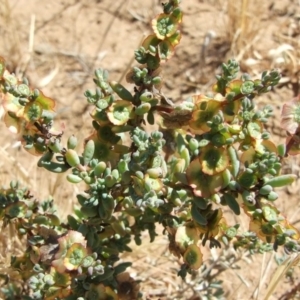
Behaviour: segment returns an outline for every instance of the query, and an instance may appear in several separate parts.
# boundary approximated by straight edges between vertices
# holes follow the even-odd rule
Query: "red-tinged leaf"
[[[293,143],[291,147],[289,149],[288,154],[294,156],[300,154],[300,143],[294,142],[296,143]],[[286,145],[287,145],[293,142],[294,141],[290,141],[295,137],[292,136],[288,136],[290,137],[287,137],[286,141]]]
[[[110,122],[107,116],[106,111],[97,109],[98,108],[94,108],[92,112],[90,113],[91,117],[95,120],[102,126],[109,124]]]
[[[248,164],[250,164],[254,161],[256,153],[255,149],[253,148],[249,148],[251,149],[246,150],[242,155],[240,159],[240,160],[244,165],[247,161]]]
[[[184,262],[191,268],[196,270],[200,268],[202,264],[203,259],[203,256],[199,247],[195,244],[190,244],[192,245],[189,245],[186,251],[183,256]]]
[[[283,105],[282,109],[281,118],[281,127],[287,131],[291,134],[295,134],[299,129],[300,121],[300,93],[299,95]]]
[[[207,125],[207,121],[209,121],[218,113],[220,106],[220,101],[210,100],[208,101],[204,101],[198,102],[197,101],[196,106],[200,108],[198,109],[193,112],[191,121],[189,122],[189,126],[197,132],[195,133],[204,133],[210,131],[211,128]]]
[[[44,95],[42,91],[39,90],[39,95],[36,99],[35,102],[39,103],[43,109],[51,111],[54,111],[55,107],[56,104],[54,99],[51,98]]]
[[[257,150],[255,146],[256,151],[263,153],[267,151],[268,152],[274,153],[277,154],[278,152],[276,145],[271,141],[269,140],[263,140],[258,147],[259,147]]]
[[[232,101],[223,106],[223,110],[224,118],[226,122],[230,122],[234,120],[237,115],[239,110],[241,106],[241,102],[239,101]]]
[[[179,249],[181,253],[184,253],[189,245],[192,244],[196,244],[199,240],[199,233],[197,229],[193,224],[194,223],[189,223],[191,224],[187,224],[184,226],[182,225],[177,228],[175,236],[175,240],[176,244]]]
[[[179,44],[179,43],[181,39],[181,34],[179,30],[177,31],[171,36],[167,38],[167,39],[173,47],[174,47]]]
[[[143,47],[147,50],[149,49],[149,46],[153,46],[156,47],[159,43],[161,40],[158,39],[155,34],[151,35],[150,35],[143,41],[142,46]]]
[[[152,20],[152,27],[155,34],[157,38],[163,40],[167,37],[171,36],[176,32],[178,23],[176,20],[176,18],[167,14],[159,14],[156,18]]]
[[[64,265],[66,269],[70,271],[78,269],[83,259],[87,256],[88,252],[85,246],[84,246],[80,243],[74,243],[68,250],[64,258]]]
[[[233,92],[237,95],[238,94],[240,94],[240,90],[243,83],[243,81],[238,79],[236,80],[234,80],[229,83],[226,88],[226,92],[227,94],[231,92]]]
[[[222,175],[219,174],[211,176],[202,172],[200,162],[198,158],[197,158],[191,162],[186,171],[186,174],[189,185],[194,189],[194,193],[196,196],[209,197],[216,193],[217,191],[221,189],[223,182]]]
[[[107,116],[111,123],[115,125],[122,125],[126,123],[130,118],[131,112],[133,108],[133,106],[131,102],[123,100],[118,100],[113,103],[108,109]]]
[[[182,22],[183,13],[179,7],[177,7],[172,11],[171,15],[175,20],[178,24]]]
[[[160,42],[158,46],[158,52],[159,56],[162,61],[165,61],[171,58],[171,57],[174,53],[174,48],[168,40],[163,40],[165,41]]]
[[[227,149],[220,147],[218,148],[210,145],[204,148],[203,148],[199,157],[199,161],[200,161],[202,167],[202,171],[206,174],[210,175],[214,175],[219,173],[225,170],[229,165],[229,157],[227,151]]]

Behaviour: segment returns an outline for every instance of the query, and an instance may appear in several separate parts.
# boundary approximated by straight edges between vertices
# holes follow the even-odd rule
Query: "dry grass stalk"
[[[226,31],[227,29],[227,38],[231,43],[231,47],[230,51],[233,56],[237,57],[241,60],[250,56],[251,56],[251,52],[254,45],[253,45],[260,29],[258,20],[259,20],[261,14],[259,8],[258,0],[254,0],[250,1],[246,0],[237,1],[231,0],[227,0],[227,15],[228,21]]]
[[[264,300],[268,300],[274,293],[278,286],[282,281],[288,270],[293,267],[300,264],[300,254],[295,253],[290,256],[280,265],[278,267],[275,272],[273,274],[268,286]]]

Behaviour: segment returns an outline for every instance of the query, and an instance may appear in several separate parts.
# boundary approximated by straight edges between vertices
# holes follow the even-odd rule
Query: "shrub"
[[[139,286],[125,270],[131,263],[118,263],[122,252],[131,251],[129,244],[133,239],[138,246],[142,243],[142,231],[148,231],[151,242],[157,237],[156,225],[161,224],[169,240],[169,251],[183,261],[177,274],[183,278],[203,265],[201,249],[207,244],[211,247],[223,247],[232,244],[235,249],[245,249],[253,253],[269,251],[282,246],[288,253],[299,252],[299,233],[278,210],[276,203],[278,195],[275,189],[292,183],[296,176],[281,174],[282,161],[289,154],[297,154],[299,150],[300,97],[284,105],[282,113],[282,124],[289,134],[286,144],[276,146],[264,126],[272,114],[270,105],[258,110],[255,104],[256,98],[272,89],[281,80],[278,71],[263,72],[260,79],[253,80],[248,74],[239,75],[239,64],[232,59],[222,65],[222,73],[217,76],[211,93],[196,95],[175,105],[162,91],[161,67],[171,58],[181,38],[180,25],[183,16],[178,0],[171,0],[163,5],[163,12],[151,21],[153,31],[135,52],[135,59],[138,64],[127,73],[126,80],[133,85],[129,90],[119,83],[109,80],[108,71],[101,69],[96,70],[94,81],[96,88],[85,92],[86,99],[92,108],[90,113],[94,130],[86,139],[81,153],[75,134],[69,137],[65,146],[62,141],[63,132],[54,127],[55,101],[36,89],[32,89],[25,78],[21,80],[6,70],[4,58],[0,59],[0,85],[5,113],[4,122],[11,131],[19,134],[23,146],[30,154],[40,156],[38,167],[57,173],[68,172],[66,179],[73,184],[84,182],[87,188],[76,196],[80,206],[64,222],[58,218],[52,200],[40,202],[33,198],[29,190],[12,181],[9,188],[0,189],[0,217],[4,227],[11,223],[19,236],[26,238],[26,248],[22,256],[12,257],[10,269],[2,277],[7,280],[1,291],[6,299],[137,299],[141,297]],[[239,224],[228,225],[224,213],[226,207],[238,216],[242,211],[249,219],[249,231],[240,231]],[[156,130],[150,131],[148,125],[158,124]]]

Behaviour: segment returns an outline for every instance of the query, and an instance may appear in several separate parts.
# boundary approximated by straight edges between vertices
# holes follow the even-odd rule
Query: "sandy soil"
[[[57,99],[60,126],[65,128],[67,137],[72,132],[82,139],[91,130],[89,110],[82,92],[89,88],[93,88],[92,75],[95,68],[105,68],[109,70],[112,78],[128,86],[123,76],[130,66],[134,65],[133,52],[149,32],[151,19],[161,11],[160,1],[124,0],[92,0],[88,1],[60,0],[1,0],[0,5],[0,36],[1,46],[0,55],[6,57],[9,69],[19,75],[28,77],[32,85],[43,89],[44,93]],[[298,0],[235,1],[231,0],[183,0],[184,19],[182,27],[183,37],[174,56],[163,68],[164,83],[163,91],[175,101],[179,101],[199,92],[204,93],[209,91],[221,63],[233,57],[241,62],[242,71],[257,77],[261,71],[276,67],[280,68],[283,78],[279,86],[266,97],[259,99],[259,105],[270,103],[274,106],[275,115],[268,127],[274,134],[277,142],[284,140],[285,134],[279,127],[278,115],[283,102],[300,93],[300,4]],[[166,255],[167,241],[162,237],[150,246],[145,236],[145,245],[135,249],[135,254],[123,257],[133,261],[132,275],[141,280],[141,285],[146,299],[203,299],[191,292],[190,285],[195,284],[197,278],[191,278],[189,282],[183,284],[176,275],[177,261],[172,257]],[[37,197],[43,198],[51,194],[64,212],[62,218],[72,208],[74,196],[79,188],[65,182],[62,177],[54,176],[36,168],[36,158],[29,157],[16,143],[17,137],[10,134],[1,122],[0,152],[2,158],[0,162],[1,170],[0,174],[1,184],[7,184],[14,177],[31,186]],[[223,280],[226,293],[225,299],[264,299],[265,291],[276,265],[272,254],[268,255],[242,259],[218,278]],[[279,203],[282,210],[299,229],[300,218],[299,181],[292,186],[282,191]],[[290,299],[281,297],[300,281],[300,271],[296,267],[293,282],[287,279],[282,281],[276,292],[270,299]],[[292,172],[299,175],[298,158],[291,158],[286,161],[285,172]],[[218,254],[207,250],[204,260],[215,259]],[[4,248],[4,234],[0,232],[0,250]],[[253,294],[258,285],[262,281],[257,298],[253,298]],[[265,268],[270,260],[270,269]],[[241,217],[241,224],[246,221]],[[227,268],[224,261],[223,267]]]

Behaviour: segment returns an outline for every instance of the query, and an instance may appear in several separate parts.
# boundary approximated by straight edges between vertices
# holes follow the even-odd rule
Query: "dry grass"
[[[110,69],[112,79],[122,79],[125,71],[132,64],[133,50],[139,45],[142,35],[149,32],[149,23],[152,17],[162,9],[157,1],[96,1],[49,1],[45,4],[38,0],[27,1],[23,0],[16,1],[4,0],[0,3],[0,23],[6,25],[0,27],[1,54],[7,58],[10,70],[29,78],[33,86],[42,87],[45,93],[57,99],[59,115],[58,126],[66,127],[66,136],[74,132],[82,139],[90,130],[88,109],[82,96],[84,89],[92,87],[91,75],[97,66]],[[299,92],[300,81],[300,4],[296,1],[261,1],[255,0],[227,1],[207,0],[199,1],[185,0],[182,4],[185,13],[182,41],[174,57],[165,67],[165,93],[176,99],[182,99],[198,91],[204,92],[210,89],[217,68],[223,60],[233,56],[241,61],[243,71],[256,75],[268,68],[279,67],[284,76],[280,89],[261,101],[274,104],[276,115],[269,129],[275,134],[278,141],[283,141],[276,116],[283,99],[288,99]],[[205,263],[215,267],[215,272],[219,272],[217,278],[223,280],[226,293],[225,299],[291,299],[296,296],[295,287],[299,287],[299,257],[292,257],[277,268],[272,254],[250,257],[227,248],[223,253],[205,249]],[[199,292],[203,286],[200,281],[202,274],[195,274],[184,283],[175,275],[180,262],[168,254],[166,238],[161,235],[153,244],[148,244],[146,235],[142,247],[133,246],[134,253],[124,255],[123,259],[133,261],[131,272],[135,278],[142,280],[142,288],[147,299],[201,299]],[[10,135],[1,122],[0,157],[0,177],[1,185],[8,185],[11,179],[16,179],[29,186],[37,198],[42,199],[52,195],[57,204],[63,218],[71,211],[79,187],[67,183],[63,177],[51,174],[36,168],[37,159],[24,152],[17,143],[17,137]],[[0,232],[0,271],[9,265],[9,256],[19,252],[23,245],[13,234],[12,227]],[[299,225],[295,211],[299,211],[298,184],[292,188],[282,192],[281,208]],[[286,168],[299,175],[299,170],[294,167],[299,160],[292,159],[287,162]],[[286,271],[294,264],[294,282],[285,280]],[[242,225],[247,228],[247,219],[240,218]]]
[[[230,42],[231,47],[229,48],[234,58],[235,57],[240,61],[251,56],[254,47],[260,37],[260,21],[262,14],[263,10],[261,8],[261,1],[255,0],[250,1],[246,0],[237,1],[229,0],[227,3],[227,21],[228,23],[226,28],[227,32],[226,40]]]

